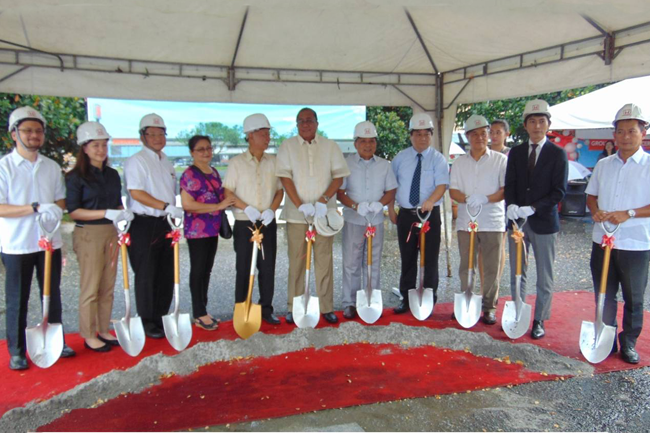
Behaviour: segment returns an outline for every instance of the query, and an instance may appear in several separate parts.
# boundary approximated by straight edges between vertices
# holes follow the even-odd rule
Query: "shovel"
[[[305,281],[305,291],[303,295],[294,297],[292,312],[295,324],[300,328],[315,328],[319,321],[320,317],[319,301],[317,297],[311,297],[309,288],[312,244],[315,239],[315,232],[313,226],[313,219],[307,223],[309,224],[306,234],[307,247]]]
[[[605,224],[601,222],[601,226],[606,234],[603,237],[603,243],[605,250],[599,292],[597,297],[596,318],[595,323],[586,321],[582,321],[580,336],[580,349],[584,357],[591,363],[599,363],[608,357],[611,352],[616,336],[616,327],[604,324],[602,318],[606,292],[606,288],[611,252],[614,240],[613,236],[620,226],[617,224],[613,231],[608,231]]]
[[[173,313],[166,315],[162,317],[165,334],[171,346],[179,352],[185,349],[188,345],[192,336],[192,331],[190,318],[188,313],[179,314],[180,298],[179,290],[180,282],[179,259],[179,245],[177,241],[173,240],[174,256],[174,300],[175,304]],[[180,224],[176,225],[175,220],[170,214],[167,219],[173,230],[180,230],[183,223],[182,217]]]
[[[52,231],[48,231],[45,227],[41,216],[39,215],[37,220],[44,235],[44,239],[38,245],[45,248],[45,258],[44,281],[42,305],[42,322],[36,326],[25,330],[27,351],[33,363],[39,367],[44,368],[48,368],[54,364],[60,357],[64,346],[64,340],[62,324],[58,323],[48,323],[50,300],[52,247],[51,243],[52,237],[60,225],[60,220],[56,225]]]
[[[424,287],[425,255],[425,234],[428,229],[428,220],[432,211],[428,212],[425,218],[421,217],[420,207],[417,206],[416,213],[420,221],[419,227],[420,231],[419,247],[420,249],[420,264],[419,287],[408,290],[409,307],[412,313],[415,318],[421,321],[426,320],[432,314],[434,306],[434,298],[433,289]]]
[[[127,222],[123,231],[119,225],[115,224],[119,234],[118,243],[120,247],[121,257],[123,272],[123,279],[125,302],[126,311],[125,317],[120,320],[113,323],[117,338],[121,348],[129,355],[134,357],[139,355],[143,348],[145,343],[145,335],[141,318],[137,316],[130,318],[131,301],[129,291],[128,265],[127,262],[127,247],[130,243],[130,237],[127,233],[131,222]]]
[[[474,247],[476,234],[478,230],[478,225],[476,221],[482,210],[482,206],[479,206],[478,211],[474,216],[470,211],[470,206],[466,204],[466,210],[470,220],[469,227],[470,236],[469,247],[469,257],[468,268],[467,285],[465,289],[462,293],[456,293],[454,296],[454,314],[457,321],[461,326],[467,329],[473,327],[478,321],[480,317],[482,306],[482,295],[476,295],[472,292],[475,272],[474,265]]]
[[[372,324],[378,320],[382,313],[382,298],[380,290],[372,290],[372,242],[376,229],[371,224],[366,215],[367,227],[365,234],[367,240],[367,285],[366,289],[357,291],[356,296],[356,308],[359,316],[365,323]]]
[[[502,327],[507,336],[512,339],[517,339],[524,335],[528,330],[531,321],[532,309],[530,305],[522,301],[520,292],[521,288],[522,266],[522,255],[524,244],[524,235],[521,230],[527,221],[525,219],[520,228],[514,220],[513,222],[513,236],[517,245],[516,256],[515,295],[514,300],[506,301],[502,317]]]
[[[242,339],[246,339],[258,332],[261,326],[261,306],[258,304],[253,304],[251,301],[255,277],[255,271],[257,260],[258,251],[261,247],[261,242],[263,238],[259,228],[254,225],[253,235],[250,241],[254,243],[253,248],[249,281],[248,293],[245,302],[236,303],[234,308],[233,321],[233,325],[236,332]]]

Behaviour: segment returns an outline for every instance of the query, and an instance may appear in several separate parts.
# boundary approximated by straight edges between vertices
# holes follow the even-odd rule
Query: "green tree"
[[[527,97],[484,102],[471,104],[459,104],[456,117],[456,125],[462,128],[466,119],[473,114],[480,114],[486,117],[490,121],[497,118],[505,119],[509,122],[511,130],[511,136],[516,144],[528,141],[528,135],[524,129],[522,115],[527,101],[533,99],[542,99],[546,101],[552,106],[586,94],[606,86],[610,84],[600,84],[573,89]]]
[[[219,122],[203,122],[196,125],[193,129],[182,131],[178,134],[177,140],[182,142],[187,143],[192,136],[197,135],[204,135],[210,137],[212,143],[215,148],[215,155],[219,154],[225,146],[239,146],[245,144],[243,132],[243,128],[239,125],[231,126],[226,125]]]
[[[291,137],[298,135],[297,127],[294,127],[289,133],[283,134],[279,134],[275,129],[271,128],[271,141],[270,146],[275,147],[279,147],[282,143],[282,142]],[[322,130],[318,129],[317,134],[322,136],[328,139],[328,135]]]
[[[7,132],[9,114],[15,109],[22,106],[30,106],[38,110],[47,121],[45,143],[40,152],[60,164],[65,169],[71,156],[75,154],[78,149],[76,142],[76,129],[87,117],[86,104],[84,98],[71,98],[12,94],[0,93],[0,126],[2,130],[0,134],[3,153],[13,150],[14,143],[11,134]]]
[[[376,153],[379,156],[390,160],[402,150],[410,146],[408,127],[408,123],[413,113],[412,108],[408,107],[378,107],[367,107],[366,112],[366,118],[374,124],[377,129],[378,137],[378,143]]]

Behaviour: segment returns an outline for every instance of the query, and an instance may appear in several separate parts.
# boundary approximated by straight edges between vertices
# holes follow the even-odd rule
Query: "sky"
[[[182,130],[191,130],[194,125],[203,122],[219,122],[228,126],[241,125],[246,116],[256,113],[263,113],[268,117],[272,127],[280,134],[290,133],[296,126],[295,120],[297,113],[304,106],[284,105],[173,102],[128,100],[96,98],[88,98],[88,110],[89,120],[96,120],[96,106],[101,107],[101,122],[113,138],[137,138],[139,121],[144,115],[154,112],[162,117],[166,123],[168,137],[175,138]],[[319,127],[330,139],[351,139],[357,123],[365,120],[365,106],[310,106],[318,113]]]

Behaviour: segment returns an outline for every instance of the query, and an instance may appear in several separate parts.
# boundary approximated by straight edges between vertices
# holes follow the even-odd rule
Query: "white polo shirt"
[[[60,166],[54,161],[44,156],[39,154],[35,162],[33,163],[24,158],[14,149],[11,153],[0,159],[0,204],[25,205],[35,202],[44,203],[52,203],[65,198],[65,187]],[[37,213],[17,218],[0,218],[0,248],[4,254],[27,254],[42,251],[37,242],[43,234],[37,221]],[[53,234],[52,242],[55,249],[61,248],[62,244],[60,229]]]
[[[636,153],[623,162],[618,153],[600,160],[595,167],[586,190],[587,194],[598,197],[598,208],[605,211],[625,211],[650,205],[650,156],[640,147]],[[614,249],[637,251],[650,250],[650,218],[637,218],[629,219],[620,225],[619,229],[614,236]],[[599,222],[595,223],[592,234],[593,241],[600,244],[604,233]]]
[[[495,193],[505,185],[505,176],[507,164],[507,157],[501,153],[486,149],[485,154],[477,161],[468,153],[457,158],[452,164],[450,179],[450,189],[456,189],[468,196],[475,194],[482,194],[488,196]],[[504,200],[494,203],[488,203],[483,205],[481,213],[477,220],[479,231],[484,232],[505,232],[505,209]],[[466,203],[459,203],[456,227],[458,231],[468,231],[469,217]],[[477,209],[469,209],[475,211]]]
[[[155,152],[148,148],[143,146],[142,150],[127,159],[124,164],[124,173],[127,191],[127,208],[137,214],[159,217],[167,215],[164,211],[146,206],[131,197],[130,190],[143,190],[155,198],[164,202],[175,205],[176,201],[175,192],[177,182],[175,169],[164,153],[160,151],[160,156]]]

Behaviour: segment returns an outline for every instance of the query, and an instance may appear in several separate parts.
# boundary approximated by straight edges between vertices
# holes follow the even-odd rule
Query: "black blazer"
[[[538,234],[551,234],[559,232],[559,226],[558,203],[562,200],[566,193],[568,170],[568,161],[565,151],[561,148],[547,140],[543,146],[534,169],[531,184],[528,180],[528,167],[529,143],[513,147],[508,156],[505,184],[505,195],[506,207],[511,204],[522,206],[531,206],[535,207],[535,213],[528,218],[528,223],[534,232]],[[508,227],[512,224],[509,220]]]

